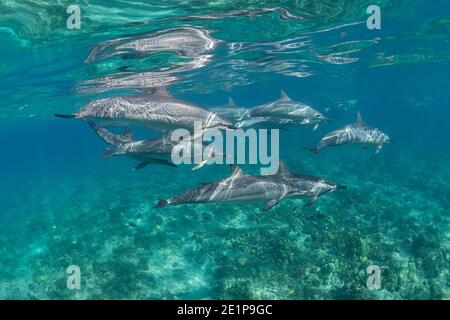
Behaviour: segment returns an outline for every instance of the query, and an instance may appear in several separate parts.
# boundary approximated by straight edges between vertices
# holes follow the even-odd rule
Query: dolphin
[[[231,121],[232,122],[237,122],[243,115],[247,109],[242,107],[239,107],[231,97],[229,97],[227,103],[223,105],[212,107],[210,109],[225,117]]]
[[[183,57],[197,58],[211,52],[223,42],[211,37],[211,31],[203,29],[185,26],[183,26],[161,31],[134,36],[130,36],[107,41],[103,42],[94,48],[84,62],[89,63],[112,57],[117,55],[126,54],[145,55],[165,51],[174,52]]]
[[[314,126],[314,130],[316,130],[320,123],[327,122],[329,119],[320,112],[305,104],[293,100],[283,91],[282,91],[279,99],[270,103],[250,108],[245,112],[236,126],[241,127],[251,126],[252,125],[259,122],[271,122],[280,125],[310,125]]]
[[[252,176],[247,174],[236,165],[232,165],[232,170],[231,175],[227,178],[217,182],[203,184],[197,188],[186,191],[170,199],[161,199],[155,207],[160,208],[169,205],[176,205],[190,203],[226,202],[265,201],[266,203],[262,210],[266,211],[277,205],[282,199],[293,197],[300,197],[305,196],[309,198],[307,205],[311,205],[317,200],[319,196],[337,189],[346,189],[346,187],[324,179],[304,175],[292,174],[284,163],[280,161],[279,169],[277,174],[268,176]]]
[[[318,153],[323,148],[330,146],[337,146],[349,144],[376,145],[376,154],[380,152],[384,144],[393,142],[388,135],[376,128],[372,128],[366,125],[363,120],[359,111],[357,113],[357,122],[326,134],[314,148],[308,148],[304,147],[304,149],[308,150],[314,153]]]
[[[150,94],[145,94],[113,97],[97,100],[88,104],[75,113],[67,115],[61,114],[55,114],[56,117],[66,118],[89,119],[96,119],[111,125],[129,126],[130,125],[141,125],[156,130],[168,131],[183,128],[193,132],[194,130],[194,122],[202,122],[203,130],[210,128],[226,129],[227,128],[235,128],[229,121],[223,118],[216,113],[174,98],[167,91],[164,87],[150,89]]]
[[[177,165],[173,163],[171,158],[172,152],[179,152],[182,150],[191,150],[196,147],[203,152],[204,144],[195,140],[186,140],[175,142],[171,141],[171,131],[163,136],[148,140],[135,140],[131,131],[126,127],[123,135],[115,134],[88,119],[87,123],[95,132],[107,145],[107,149],[102,156],[107,157],[125,155],[140,162],[132,169],[139,170],[151,163],[159,164],[177,167]],[[202,167],[207,163],[208,157],[195,166],[192,170],[196,170]],[[221,155],[217,150],[211,148],[209,158],[214,154],[218,156]]]

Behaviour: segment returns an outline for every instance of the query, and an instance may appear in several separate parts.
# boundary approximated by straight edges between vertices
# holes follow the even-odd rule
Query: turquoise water
[[[67,1],[0,0],[0,62],[0,144],[2,148],[0,164],[0,298],[19,299],[213,299],[450,299],[450,215],[449,77],[450,73],[450,4],[446,1],[403,0],[399,1],[147,1],[76,1],[81,10],[81,29],[67,30]],[[240,107],[251,107],[275,100],[283,89],[292,99],[309,104],[334,120],[317,128],[295,127],[280,132],[280,155],[292,171],[326,178],[348,186],[347,190],[324,195],[312,206],[304,206],[304,199],[286,199],[269,211],[261,211],[262,204],[194,204],[153,209],[159,198],[169,198],[200,183],[215,181],[229,176],[228,165],[207,166],[195,172],[188,165],[177,168],[154,165],[133,172],[136,162],[126,157],[102,158],[104,144],[83,121],[56,119],[54,113],[73,113],[88,102],[108,96],[128,95],[141,89],[164,84],[175,97],[208,108],[224,105],[231,96]],[[367,123],[388,133],[394,141],[375,156],[373,151],[349,146],[327,148],[315,156],[301,148],[314,145],[327,132],[354,122],[358,109]],[[120,49],[121,44],[182,27],[203,31],[213,43],[211,49],[178,51],[165,48],[141,52]],[[382,30],[368,30],[366,8],[373,3],[381,6]],[[368,290],[366,268],[373,264],[381,267],[381,289]],[[69,290],[66,285],[68,265],[81,267],[81,290]],[[139,137],[156,136],[155,132],[133,127]],[[258,166],[244,166],[247,172],[258,175]]]

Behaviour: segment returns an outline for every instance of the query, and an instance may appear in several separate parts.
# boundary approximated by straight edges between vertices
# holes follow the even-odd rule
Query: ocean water
[[[450,299],[450,142],[450,88],[450,3],[444,0],[428,1],[417,0],[291,1],[212,1],[208,0],[134,1],[79,0],[81,29],[66,28],[68,1],[0,0],[0,147],[0,299],[436,299]],[[200,183],[215,181],[229,176],[229,165],[208,166],[193,172],[189,166],[174,168],[154,164],[133,172],[136,162],[126,157],[102,158],[105,145],[83,121],[54,118],[53,113],[73,113],[87,103],[106,96],[126,95],[163,85],[177,98],[209,108],[224,105],[231,96],[239,106],[248,108],[275,100],[283,89],[292,99],[306,103],[334,119],[314,131],[309,127],[294,127],[280,132],[280,156],[292,171],[322,177],[347,185],[348,189],[324,195],[312,206],[305,206],[305,199],[286,199],[269,211],[260,211],[264,203],[232,204],[224,203],[190,204],[154,209],[159,198],[169,198]],[[314,145],[327,132],[354,122],[358,109],[367,123],[389,134],[396,143],[387,145],[376,156],[373,149],[345,146],[325,149],[315,156],[301,148]],[[158,47],[140,51],[125,46],[134,40],[147,39],[176,30],[188,30],[176,44],[197,31],[207,40],[205,46]],[[366,8],[373,3],[381,7],[381,30],[368,30]],[[73,291],[67,287],[69,265],[81,268],[81,288]],[[380,289],[367,288],[368,266],[380,266]],[[156,132],[133,127],[140,137],[155,136]],[[259,166],[246,165],[245,171],[257,175]]]

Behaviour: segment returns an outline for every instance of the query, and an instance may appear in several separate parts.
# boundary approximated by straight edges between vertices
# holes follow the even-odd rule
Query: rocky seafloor
[[[118,161],[105,160],[103,170],[59,175],[35,175],[16,183],[3,183],[0,197],[2,210],[0,232],[0,298],[19,299],[226,299],[450,299],[449,259],[450,255],[450,159],[432,156],[415,159],[386,152],[376,157],[352,153],[325,152],[318,156],[306,155],[299,160],[292,157],[284,158],[293,171],[309,173],[330,178],[349,186],[348,190],[325,195],[313,207],[305,207],[301,199],[285,200],[268,212],[262,212],[259,205],[204,204],[152,209],[158,198],[170,196],[190,186],[229,174],[226,166],[205,168],[193,174],[188,168],[149,167],[139,172],[131,172],[132,162],[126,159]],[[366,268],[373,264],[381,267],[381,290],[368,290]],[[81,290],[69,290],[66,285],[68,265],[78,265],[81,270]]]

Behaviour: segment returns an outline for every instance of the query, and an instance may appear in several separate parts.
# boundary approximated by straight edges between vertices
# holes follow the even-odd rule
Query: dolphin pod
[[[189,203],[224,202],[238,202],[265,201],[266,203],[262,210],[266,211],[277,205],[280,201],[286,198],[299,197],[309,197],[307,205],[311,205],[323,194],[334,191],[338,189],[346,189],[347,187],[327,180],[315,177],[291,173],[284,163],[280,162],[279,170],[275,175],[265,176],[252,176],[247,174],[237,166],[233,164],[231,175],[227,178],[216,182],[203,184],[197,188],[186,191],[170,199],[161,199],[155,207],[160,208],[170,205],[177,205]]]
[[[125,155],[140,162],[133,169],[138,170],[150,164],[156,164],[177,167],[171,160],[172,151],[181,144],[196,143],[192,141],[181,141],[177,143],[170,142],[171,129],[181,128],[192,129],[194,121],[206,122],[205,131],[209,128],[232,129],[239,128],[218,113],[226,114],[228,119],[241,121],[254,121],[251,125],[264,122],[259,118],[283,128],[284,124],[317,125],[327,121],[326,117],[309,106],[296,102],[283,93],[280,99],[268,104],[251,108],[239,108],[230,97],[226,105],[207,110],[173,98],[164,88],[158,88],[139,95],[103,99],[92,102],[72,115],[55,115],[59,117],[84,119],[105,143],[108,150],[104,153],[105,157]],[[171,205],[192,204],[215,202],[266,202],[263,211],[270,210],[285,198],[308,198],[306,205],[312,205],[324,194],[347,187],[322,178],[292,173],[281,160],[278,172],[273,175],[252,176],[245,173],[236,165],[232,165],[232,173],[228,178],[210,183],[206,183],[168,199],[161,199],[154,208],[160,208]],[[392,142],[389,136],[378,129],[367,126],[358,111],[357,122],[326,134],[314,148],[304,148],[315,153],[324,147],[352,144],[375,145],[378,153],[383,145]],[[166,132],[163,136],[148,140],[135,140],[127,125],[137,125],[135,124]],[[117,125],[126,126],[124,134],[114,134],[92,120],[99,120],[109,125]],[[194,169],[202,167],[206,162],[201,162]]]
[[[84,120],[104,142],[107,147],[104,157],[127,156],[139,162],[133,169],[138,170],[150,164],[158,164],[166,166],[177,167],[170,157],[176,148],[197,147],[203,151],[204,144],[193,139],[182,139],[176,142],[171,141],[171,131],[178,129],[184,129],[192,133],[197,129],[196,123],[201,123],[202,134],[211,129],[228,130],[261,126],[265,128],[273,127],[281,129],[290,126],[308,126],[316,130],[319,125],[327,123],[331,120],[319,111],[310,106],[292,99],[282,90],[278,100],[252,107],[238,107],[231,97],[226,105],[207,109],[173,97],[164,86],[176,80],[179,75],[162,73],[148,81],[141,83],[148,75],[147,71],[122,77],[109,76],[84,83],[95,86],[96,81],[101,83],[99,89],[118,88],[124,87],[141,90],[140,94],[117,96],[94,100],[72,114],[54,114],[61,118]],[[230,177],[215,182],[205,183],[176,195],[172,198],[160,200],[155,207],[160,208],[171,205],[191,204],[215,202],[264,202],[263,211],[271,209],[283,200],[289,198],[307,198],[306,205],[312,205],[324,194],[348,187],[322,178],[292,173],[284,163],[280,160],[278,172],[273,175],[251,176],[233,164]],[[94,48],[85,62],[92,63],[120,55],[125,57],[131,55],[136,57],[149,55],[156,52],[173,52],[182,57],[190,59],[185,66],[181,66],[177,71],[204,66],[213,56],[213,50],[223,42],[211,37],[211,31],[188,27],[179,27],[165,31],[160,31],[150,34],[126,37],[102,43]],[[351,144],[374,145],[378,154],[384,144],[393,143],[389,136],[378,129],[367,126],[358,111],[356,122],[326,134],[315,147],[305,149],[315,153],[326,147]],[[136,140],[128,126],[140,126],[164,133],[160,137],[146,140]],[[104,126],[121,126],[126,128],[123,134],[116,134],[108,130]],[[193,169],[198,169],[207,163],[205,159]],[[227,154],[218,154],[227,158]]]
[[[107,145],[107,150],[102,154],[106,157],[125,155],[140,162],[132,169],[139,170],[152,163],[178,167],[173,163],[171,158],[172,152],[179,152],[176,150],[185,149],[191,150],[196,147],[203,152],[205,146],[202,142],[197,142],[195,139],[179,141],[175,143],[171,140],[171,132],[156,138],[148,140],[135,140],[131,131],[126,126],[124,135],[115,134],[90,120],[86,121],[96,133]],[[205,165],[208,159],[206,159],[192,169],[194,170],[199,169]],[[217,155],[225,156],[212,148],[211,152]]]

